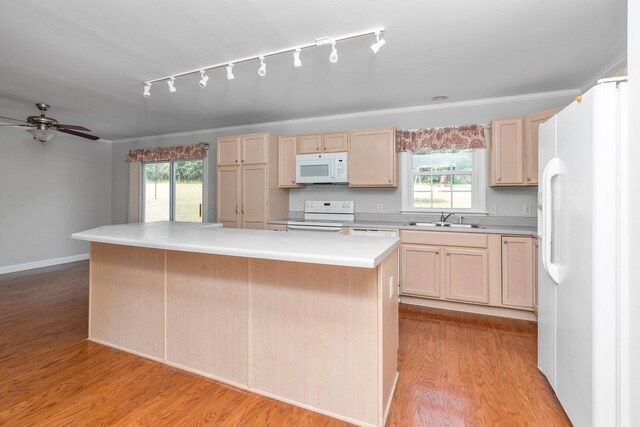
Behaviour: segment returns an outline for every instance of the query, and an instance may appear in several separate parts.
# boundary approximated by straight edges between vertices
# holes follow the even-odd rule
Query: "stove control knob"
[[[343,203],[342,206],[342,208],[347,208],[348,207],[347,203]]]

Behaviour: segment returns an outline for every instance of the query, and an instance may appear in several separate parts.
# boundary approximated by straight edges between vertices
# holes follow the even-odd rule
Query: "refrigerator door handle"
[[[542,220],[542,261],[545,269],[554,282],[559,283],[559,272],[558,265],[552,262],[551,255],[552,230],[554,213],[553,204],[552,179],[560,174],[560,161],[558,157],[553,157],[546,166],[543,172],[542,183],[542,194],[543,198],[542,213],[543,213]]]

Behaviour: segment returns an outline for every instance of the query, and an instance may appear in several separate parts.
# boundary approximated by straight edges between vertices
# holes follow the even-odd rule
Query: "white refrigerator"
[[[538,201],[539,265],[538,288],[538,366],[548,379],[564,409],[575,426],[619,426],[621,376],[620,350],[624,343],[621,337],[621,289],[620,264],[627,256],[624,229],[626,220],[622,216],[629,173],[622,162],[627,146],[627,78],[602,80],[584,95],[539,127],[539,152],[540,178]]]

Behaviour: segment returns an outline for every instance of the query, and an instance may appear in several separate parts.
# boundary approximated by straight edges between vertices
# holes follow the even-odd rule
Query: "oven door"
[[[332,159],[302,159],[298,158],[296,161],[296,183],[330,183],[335,182],[335,173]]]

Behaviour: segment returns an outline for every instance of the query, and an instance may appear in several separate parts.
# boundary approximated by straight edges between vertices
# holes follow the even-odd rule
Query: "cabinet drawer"
[[[407,231],[403,230],[401,233],[401,239],[402,243],[421,244],[436,246],[455,246],[475,248],[487,248],[488,244],[488,236],[485,234],[449,232]]]

